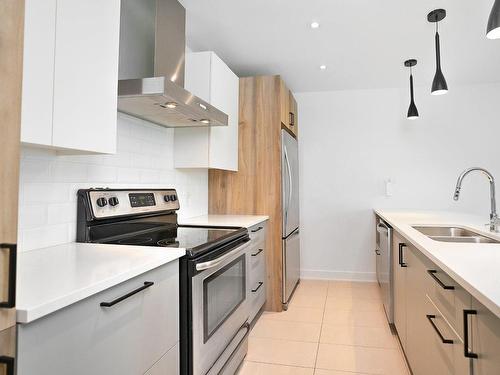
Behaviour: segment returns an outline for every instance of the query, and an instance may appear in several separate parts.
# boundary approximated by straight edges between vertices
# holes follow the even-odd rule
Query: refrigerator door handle
[[[289,187],[289,191],[285,212],[285,218],[286,216],[285,223],[286,224],[287,224],[288,212],[289,207],[291,202],[293,185],[292,177],[291,172],[291,168],[286,148],[286,146],[284,146],[284,153],[288,174]],[[285,224],[285,229],[286,229],[286,225]]]

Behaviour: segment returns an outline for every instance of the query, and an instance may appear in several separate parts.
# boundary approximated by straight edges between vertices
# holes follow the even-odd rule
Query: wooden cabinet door
[[[405,252],[407,251],[404,240],[395,232],[393,236],[393,268],[394,272],[393,279],[394,283],[393,287],[394,299],[394,323],[403,348],[406,349],[406,343],[407,333],[406,328],[407,316],[406,305],[407,307],[406,297],[407,299],[406,291],[407,277],[405,264],[400,261],[400,244],[401,246],[401,252],[404,258]]]
[[[287,87],[285,82],[281,78],[280,81],[280,114],[281,124],[287,128],[289,129],[290,128],[289,124],[290,102],[290,95],[288,87]]]
[[[26,0],[25,5],[23,77],[21,142],[50,146],[52,142],[52,136],[54,73],[54,64],[56,23],[56,0]]]
[[[430,339],[424,334],[428,327],[424,306],[425,302],[424,280],[425,276],[425,269],[415,253],[415,249],[411,246],[404,247],[404,256],[407,267],[405,268],[406,276],[406,343],[405,352],[411,368],[415,375],[426,374],[425,370],[425,363],[421,363],[423,351],[421,350],[427,345],[426,342]]]
[[[292,92],[290,90],[289,93],[289,127],[290,129],[297,138],[298,136],[298,108],[296,100]]]
[[[476,312],[476,315],[469,315],[467,321],[468,326],[471,327],[472,335],[469,340],[469,347],[472,352],[477,354],[477,358],[472,359],[474,375],[496,375],[500,374],[500,319],[474,298],[472,300],[472,311]]]
[[[53,146],[62,148],[104,153],[115,153],[116,148],[117,94],[120,14],[120,0],[103,1],[99,0],[57,0],[56,24],[53,130]]]
[[[0,78],[3,86],[0,92],[0,112],[2,116],[0,124],[0,253],[0,374],[14,374],[16,343],[16,323],[15,300],[17,224],[18,214],[19,156],[23,62],[23,38],[24,0],[5,0],[0,3],[0,45],[2,49],[0,56]]]

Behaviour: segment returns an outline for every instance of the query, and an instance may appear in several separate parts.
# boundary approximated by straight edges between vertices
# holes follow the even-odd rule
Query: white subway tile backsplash
[[[117,167],[104,166],[92,165],[88,167],[88,182],[98,182],[105,183],[116,182],[117,174]]]
[[[141,170],[140,176],[140,182],[145,183],[156,183],[154,184],[160,183],[160,172],[159,170],[149,169],[143,169],[145,170]]]
[[[69,190],[68,184],[51,182],[53,183],[24,183],[24,201],[23,203],[28,205],[36,203],[41,204],[61,203],[66,201],[68,196]]]
[[[39,160],[35,159],[25,159],[21,165],[21,169],[20,174],[23,178],[23,182],[50,182],[50,175],[51,165],[49,161],[43,159]]]
[[[173,168],[173,130],[153,125],[125,115],[118,115],[118,140],[117,155],[74,155],[60,154],[56,151],[26,146],[22,146],[21,159],[19,216],[19,250],[24,251],[63,243],[76,240],[76,194],[78,190],[93,187],[130,188],[176,188],[179,194],[181,206],[178,217],[188,217],[206,214],[208,209],[208,170],[177,170]]]
[[[88,168],[87,164],[68,162],[57,160],[52,163],[51,174],[51,180],[54,182],[83,182],[88,180]]]
[[[77,205],[75,200],[75,202],[56,204],[52,204],[48,206],[47,219],[47,223],[50,225],[54,224],[73,223],[75,220],[77,209]]]
[[[70,241],[69,236],[69,228],[72,224],[61,224],[57,225],[46,225],[41,227],[20,231],[20,235],[22,235],[22,241],[19,241],[22,247],[20,251],[30,250],[31,249],[42,248],[68,242]]]
[[[117,182],[120,183],[133,183],[139,181],[140,181],[141,175],[141,171],[140,169],[132,168],[117,168]]]
[[[47,210],[48,208],[46,204],[41,204],[39,205],[20,205],[19,214],[19,218],[18,225],[20,230],[41,227],[47,223]]]

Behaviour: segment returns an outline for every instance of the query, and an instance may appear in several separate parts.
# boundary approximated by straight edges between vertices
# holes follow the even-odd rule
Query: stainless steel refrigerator
[[[286,131],[282,129],[282,211],[282,257],[283,261],[282,294],[282,298],[283,308],[286,310],[291,297],[300,280],[300,242],[299,219],[299,176],[298,147],[297,140]]]

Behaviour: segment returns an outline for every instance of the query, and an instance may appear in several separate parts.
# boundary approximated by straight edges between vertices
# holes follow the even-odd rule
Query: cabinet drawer
[[[426,261],[427,275],[426,286],[428,295],[436,306],[441,312],[445,318],[463,340],[463,310],[470,309],[472,301],[471,295],[441,269],[428,260]]]
[[[266,273],[265,262],[264,261],[260,262],[256,265],[257,266],[251,268],[250,271],[250,275],[249,280],[251,289],[255,289],[256,288],[258,283],[261,282],[265,282],[266,277]]]
[[[249,302],[250,308],[249,321],[251,322],[255,317],[264,304],[266,300],[266,285],[265,280],[259,281],[251,285],[249,292]]]
[[[42,375],[65,374],[79,375],[98,374],[111,374],[132,375],[143,374],[149,369],[171,348],[179,341],[179,319],[178,315],[179,297],[179,289],[178,260],[141,275],[31,323],[19,326],[18,335],[18,375]],[[110,307],[102,307],[100,303],[113,301],[145,285],[145,282],[153,282],[153,285],[129,297]]]
[[[260,278],[265,278],[265,250],[262,246],[250,247],[250,269],[251,281],[253,281],[255,277]]]
[[[431,373],[436,374],[465,375],[469,375],[469,361],[463,355],[463,342],[448,323],[439,309],[432,302],[430,298],[426,298],[425,305],[425,317],[428,324],[423,335],[428,341],[423,343],[423,354],[420,360],[421,365],[428,367],[422,375]]]
[[[251,227],[248,229],[251,240],[255,243],[264,242],[265,238],[266,227],[264,223],[261,223]]]
[[[149,369],[145,375],[179,375],[179,344],[177,344],[172,348],[165,354],[163,356],[153,367]]]

